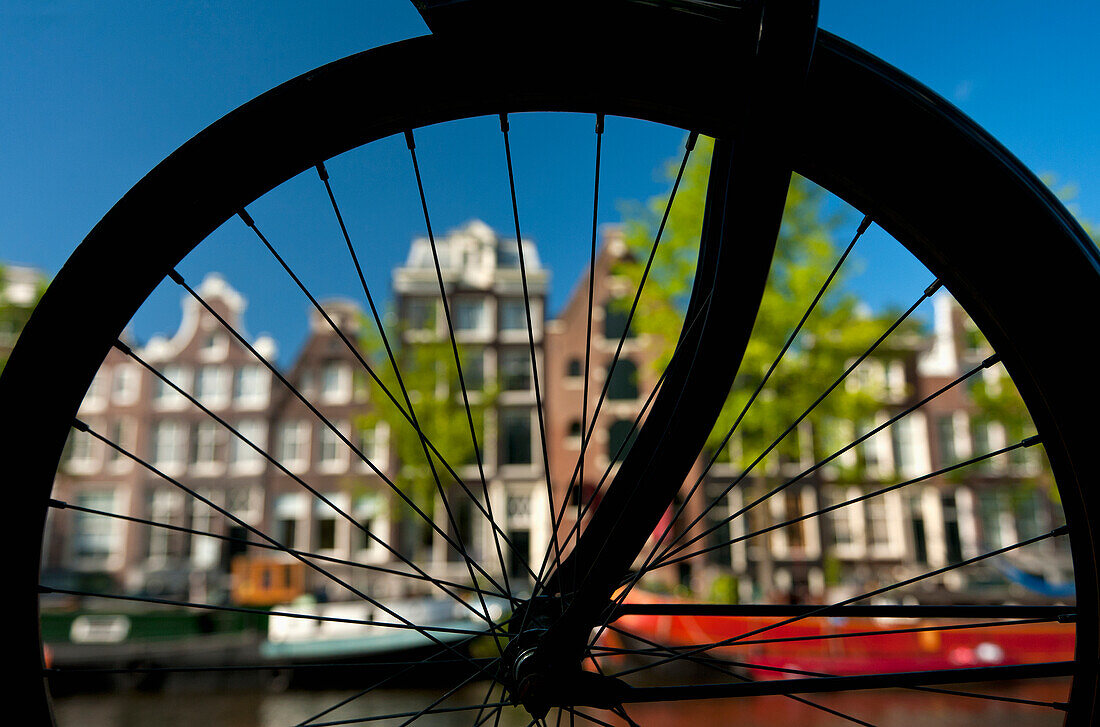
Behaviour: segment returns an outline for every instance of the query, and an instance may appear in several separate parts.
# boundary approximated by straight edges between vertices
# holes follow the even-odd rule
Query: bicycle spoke
[[[314,404],[307,398],[265,357],[261,354],[192,288],[184,280],[176,270],[169,272],[170,279],[185,290],[278,379],[307,409],[339,439],[363,462],[427,524],[457,551],[462,552],[458,544],[445,532],[400,488],[350,441],[347,436],[316,408]],[[499,583],[476,562],[472,562],[472,567],[476,568],[503,596],[507,597]],[[325,502],[335,511],[347,519],[355,520],[331,503]]]
[[[596,138],[592,225],[589,261],[587,293],[587,308],[585,338],[585,349],[581,414],[581,434],[587,433],[588,428],[588,401],[591,370],[592,321],[593,314],[599,197],[602,145],[604,126],[604,114],[597,114],[595,130]],[[578,464],[579,472],[575,486],[571,481],[566,491],[566,502],[575,487],[577,494],[577,513],[575,522],[579,525],[583,519],[582,498],[584,478],[584,458],[585,450],[582,446]],[[550,525],[556,533],[560,523],[556,520]],[[576,586],[575,581],[571,585],[574,590]],[[569,542],[567,533],[565,543]]]
[[[629,311],[626,318],[622,333],[619,337],[604,383],[595,405],[591,420],[586,429],[582,427],[582,439],[579,456],[570,479],[568,489],[582,484],[577,479],[609,388],[612,374],[619,359],[643,289],[648,277],[670,215],[675,198],[698,137],[697,132],[690,132],[685,143],[685,149],[657,231]],[[564,515],[564,508],[556,516],[551,528],[556,532]],[[540,567],[540,573],[545,569],[550,555],[549,547]],[[580,534],[580,519],[566,536],[566,541],[574,529]],[[702,314],[700,310],[693,318],[693,323],[701,318]],[[589,504],[594,500],[594,493],[588,500]],[[683,339],[677,342],[678,351]],[[590,508],[586,503],[585,512]],[[664,380],[664,371],[660,378]],[[654,395],[658,387],[653,388]]]
[[[615,467],[644,418],[649,408],[665,380],[665,372],[662,373],[652,387],[645,401],[632,422],[631,428],[615,453],[611,456],[602,476],[585,501],[581,514],[582,518],[595,504],[596,500]],[[563,538],[563,543],[567,544],[574,534],[580,535],[581,527],[581,521],[576,521]],[[701,312],[685,327],[685,331],[691,331],[702,319]],[[679,350],[679,344],[676,345],[674,352]]]
[[[746,681],[747,679],[725,667],[735,667],[803,676],[828,677],[838,676],[830,673],[815,672],[789,667],[781,667],[737,660],[702,657],[693,657],[692,662],[715,668]],[[1065,711],[1067,703],[1036,700],[933,687],[912,685],[901,687],[910,690],[919,691],[971,698],[1049,708]],[[657,646],[652,649],[638,654],[642,656],[657,655],[669,652],[673,649]],[[866,723],[839,713],[834,713],[862,724]],[[783,694],[786,696],[798,699],[792,694]],[[809,703],[829,711],[833,711],[818,705]],[[739,642],[746,645],[754,642]],[[626,635],[630,632],[620,631]]]
[[[503,113],[499,116],[501,133],[503,137],[519,263],[525,308],[532,373],[540,435],[543,465],[550,514],[556,512],[551,476],[547,443],[546,428],[535,345],[533,324],[524,251],[519,216],[509,135],[509,125],[507,114]],[[562,557],[556,529],[551,525],[550,534],[557,561],[560,565]],[[536,588],[540,585],[536,578]],[[540,577],[543,570],[540,566]]]
[[[1035,446],[1041,442],[1037,436],[1032,436],[1013,444],[905,481],[871,491],[862,495],[758,530],[678,557],[671,557],[702,538],[694,537],[672,552],[664,559],[659,559],[647,568],[648,572],[660,567],[674,564],[728,545],[732,545],[839,509],[854,504],[945,474],[1024,448]],[[730,522],[749,508],[743,508],[729,517],[723,522]],[[708,534],[717,528],[712,528],[703,535]]]
[[[926,300],[934,294],[941,286],[940,280],[936,280],[924,290],[921,296],[903,313],[872,343],[868,349],[843,371],[839,377],[821,394],[777,437],[750,464],[743,472],[728,485],[722,491],[688,527],[690,529],[719,501],[748,476],[754,468],[834,390],[838,387],[857,366],[864,360]],[[671,532],[673,523],[671,521],[652,547],[642,567],[624,589],[619,592],[615,599],[617,603],[622,603],[658,558],[658,551],[667,535]],[[767,497],[753,501],[750,506],[742,508],[741,513],[746,511]],[[662,555],[680,538],[685,530],[672,540]],[[590,643],[599,637],[599,628]]]
[[[393,617],[409,628],[418,632],[437,644],[453,651],[455,650],[431,634],[429,630],[419,627],[395,611],[308,559],[290,553],[284,545],[176,480],[170,477],[152,465],[107,439],[90,428],[79,420],[75,420],[74,427],[94,437],[166,481],[187,493],[192,497],[232,520],[238,525],[291,555],[299,562],[347,590],[354,595]],[[485,621],[491,633],[496,629],[486,607],[485,613],[473,612]],[[466,658],[462,654],[455,652],[458,656]],[[190,604],[194,607],[202,608],[202,606]]]
[[[449,302],[443,278],[437,246],[432,226],[423,183],[417,157],[415,141],[412,130],[405,130],[404,135],[412,163],[431,251],[446,322],[467,418],[476,459],[481,467],[481,456],[474,422],[456,341]],[[505,540],[509,543],[513,553],[538,582],[538,577],[527,562],[526,555],[520,552],[505,536]]]
[[[199,603],[168,599],[96,592],[51,587],[40,585],[39,592],[43,594],[51,593],[129,602],[166,605],[203,610],[277,616],[311,621],[340,623],[416,631],[441,646],[453,651],[453,647],[438,640],[430,632],[478,636],[484,636],[488,631],[438,626],[421,626],[405,622],[401,623],[310,614],[234,606]],[[472,659],[463,657],[472,664]]]
[[[223,534],[159,522],[147,519],[94,509],[58,500],[50,499],[49,506],[55,509],[67,509],[79,512],[167,530],[206,537],[249,547],[283,552],[348,567],[378,572],[440,585],[456,590],[462,590],[474,593],[479,591],[484,595],[498,597],[495,592],[486,591],[467,585],[418,573],[412,573],[374,564],[360,562],[287,547],[283,548],[269,543],[255,541]]]
[[[237,214],[253,232],[308,298],[319,313],[353,354],[362,366],[375,380],[380,380],[355,346],[346,336],[279,254],[246,211],[242,209]],[[416,430],[439,495],[450,524],[457,540],[456,549],[465,562],[473,583],[477,580],[461,534],[432,458],[429,454],[425,436],[419,426],[406,392],[406,402],[409,408],[408,418]],[[371,462],[363,457],[370,468],[381,476],[381,471]],[[456,478],[472,499],[476,500],[466,487],[460,478]],[[483,598],[479,595],[483,607],[488,610]],[[347,446],[351,446],[350,441],[346,441]]]
[[[366,300],[401,392],[423,447],[427,448],[427,439],[415,418],[414,408],[384,326],[368,285],[357,254],[353,245],[331,185],[328,172],[323,163],[319,163],[316,167],[320,178],[324,185],[361,285]],[[483,462],[477,447],[476,436],[474,442],[477,465],[487,512],[485,514],[490,523],[493,540],[504,583],[505,592],[511,593],[508,571],[500,544],[499,532],[492,510],[492,504],[485,475]],[[425,457],[431,465],[431,456],[425,450]],[[456,472],[451,472],[457,481],[462,483]],[[449,465],[445,465],[449,471]]]
[[[936,280],[924,290],[921,296],[902,314],[858,357],[779,435],[761,452],[737,478],[724,488],[721,494],[710,503],[698,517],[678,536],[672,540],[658,558],[663,557],[685,532],[699,522],[718,500],[724,497],[750,474],[759,463],[787,436],[833,391],[865,360],[926,300],[941,288],[940,280]],[[752,503],[753,507],[772,493],[768,494]],[[972,371],[963,378],[968,378],[977,371]],[[741,512],[747,511],[752,506],[746,506]],[[984,363],[978,369],[986,367]]]
[[[101,674],[136,674],[265,671],[280,670],[303,671],[338,669],[349,669],[359,671],[382,670],[389,675],[390,668],[447,665],[470,665],[470,661],[463,659],[437,659],[428,657],[418,661],[376,662],[289,663],[276,663],[221,665],[164,667],[160,666],[133,666],[117,668],[101,667],[44,667],[43,673],[67,676]],[[492,659],[476,659],[472,662],[483,671],[491,665],[482,662],[496,661]]]
[[[782,347],[751,394],[733,423],[716,448],[714,453],[694,482],[681,504],[674,513],[659,540],[663,540],[671,530],[706,477],[731,439],[751,407],[763,390],[781,361],[797,338],[803,327],[828,289],[859,240],[872,223],[872,218],[868,215],[860,222],[852,239],[839,257]],[[687,529],[691,528],[698,520],[697,518]]]
[[[363,293],[386,352],[390,365],[409,411],[409,416],[413,419],[422,448],[425,448],[425,458],[431,467],[431,455],[427,452],[428,441],[419,426],[414,408],[395,356],[376,306],[365,276],[344,221],[330,183],[328,170],[322,163],[317,165],[317,173],[321,180],[332,204],[332,210],[340,225],[340,230],[342,234],[357,275],[363,288]],[[482,490],[485,500],[486,513],[493,536],[493,545],[496,551],[497,561],[500,565],[500,575],[504,581],[505,592],[511,594],[511,585],[508,580],[508,568],[504,561],[504,553],[500,548],[496,519],[493,515],[493,500],[488,494],[488,485],[485,480],[485,468],[480,454],[477,450],[477,441],[474,437],[474,450],[477,463],[477,475],[481,478]],[[458,474],[451,472],[452,476],[465,488]],[[432,474],[439,480],[433,465]],[[471,493],[471,500],[476,503],[476,499]],[[444,466],[451,467],[444,462]]]
[[[833,603],[811,608],[803,613],[714,643],[701,650],[686,652],[664,660],[671,661],[719,646],[729,645],[783,626],[800,621],[809,617],[832,613],[836,609],[858,601],[877,596],[954,570],[969,565],[1036,543],[1052,538],[1068,534],[1068,526],[1061,526],[1046,533],[943,567]],[[613,675],[618,676],[631,673],[636,670],[626,670]]]
[[[743,682],[752,682],[752,678],[729,669],[737,662],[715,659],[705,656],[693,656],[688,659],[694,663],[735,678]],[[855,717],[804,698],[791,694],[781,695],[810,707],[836,716],[850,722],[868,727],[875,727],[874,725]],[[654,654],[658,656],[662,654],[669,655],[678,653],[675,648],[664,646],[644,637],[626,631],[610,625],[610,628],[651,646],[654,650]]]
[[[1076,661],[1063,661],[1021,665],[980,667],[846,676],[836,676],[705,685],[653,687],[635,687],[624,691],[623,702],[676,701],[690,699],[713,699],[788,694],[819,693],[841,691],[1007,680],[1032,679],[1072,676],[1078,671]]]
[[[1059,618],[1051,617],[980,622],[967,624],[946,624],[940,625],[853,632],[840,632],[737,641],[737,647],[744,646],[868,637],[930,632],[935,632],[991,628],[1059,622]],[[709,648],[709,644],[702,643],[671,646],[658,645],[651,649],[627,649],[612,647],[596,646],[590,647],[602,653],[645,656],[663,652],[690,651],[702,648]],[[608,629],[633,638],[637,638],[635,634],[629,630],[610,624]],[[890,617],[905,617],[893,613]]]
[[[268,452],[251,441],[225,420],[216,414],[177,384],[134,352],[130,347],[120,341],[115,341],[115,347],[127,355],[161,381],[235,436],[239,440],[320,501],[365,535],[370,540],[377,543],[393,556],[429,581],[434,582],[445,593],[471,611],[478,612],[462,598],[444,588],[440,583],[412,561],[373,533],[361,523],[281,463]],[[510,594],[504,596],[514,603]]]

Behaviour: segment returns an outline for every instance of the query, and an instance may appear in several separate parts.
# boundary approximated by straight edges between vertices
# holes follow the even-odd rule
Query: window
[[[972,456],[977,457],[986,455],[992,450],[988,422],[976,417],[971,419],[970,424],[971,446]],[[981,470],[989,470],[991,467],[991,460],[987,458],[973,465]]]
[[[148,510],[150,519],[155,522],[175,526],[185,526],[185,505],[182,491],[162,489],[151,492]],[[187,541],[185,533],[164,528],[150,528],[148,557],[152,560],[161,562],[186,555]]]
[[[858,502],[848,505],[842,506],[831,512],[831,518],[834,540],[838,557],[857,557],[862,553],[863,545],[863,502]],[[860,491],[855,488],[848,488],[843,490],[838,487],[828,489],[826,497],[830,506],[837,505],[847,502],[860,496]]]
[[[783,499],[784,521],[796,518],[803,514],[800,493],[794,488],[787,488],[783,493]],[[787,544],[789,548],[801,551],[806,547],[806,538],[804,530],[804,520],[781,528],[787,539]]]
[[[351,373],[348,365],[338,362],[328,362],[322,366],[320,373],[320,383],[321,387],[320,394],[322,401],[329,403],[345,403],[350,400],[351,392]]]
[[[365,427],[357,430],[357,445],[361,453],[376,467],[384,470],[388,464],[388,425],[382,421],[373,426]],[[366,463],[361,463],[362,469],[370,469]]]
[[[174,409],[181,408],[187,403],[185,398],[174,389],[158,377],[155,387],[154,396],[154,404],[161,409]],[[162,370],[163,376],[184,391],[188,391],[190,382],[190,375],[189,370],[182,366],[174,364],[168,364]]]
[[[318,550],[334,550],[336,547],[336,519],[334,514],[333,516],[322,517],[318,519],[317,546]]]
[[[604,336],[609,339],[616,340],[624,337],[628,339],[634,337],[633,329],[627,330],[630,308],[630,304],[624,299],[610,300],[605,307]]]
[[[501,464],[532,464],[532,435],[531,412],[525,409],[502,410],[500,426],[501,435],[500,450]]]
[[[568,377],[575,378],[583,376],[583,364],[580,358],[574,357],[569,359],[566,370],[566,374]]]
[[[114,403],[123,405],[132,403],[138,399],[140,381],[140,373],[135,366],[128,364],[120,364],[115,367],[112,382],[111,398]]]
[[[500,329],[503,331],[526,331],[527,327],[526,306],[522,300],[508,299],[500,301]]]
[[[507,506],[507,513],[510,522],[517,520],[524,522],[529,521],[531,513],[531,500],[530,496],[524,495],[509,495],[506,502]]]
[[[97,451],[96,441],[90,434],[71,428],[66,446],[65,461],[67,468],[73,471],[79,471],[86,472],[95,469],[97,465],[96,457]]]
[[[436,327],[436,304],[434,300],[428,299],[411,299],[406,302],[406,323],[410,331],[434,331]]]
[[[220,366],[212,365],[204,365],[199,368],[196,374],[195,387],[195,397],[205,405],[212,408],[224,406],[228,402],[229,394],[229,382],[226,369]]]
[[[133,421],[128,419],[117,419],[110,424],[109,439],[127,451],[133,451]],[[114,448],[108,447],[106,451],[108,462],[115,468],[128,467],[131,460]]]
[[[863,501],[866,517],[866,529],[868,545],[873,552],[880,555],[890,548],[889,520],[885,498],[881,496],[876,496]]]
[[[486,328],[486,307],[484,299],[460,299],[455,302],[454,311],[454,326],[456,331],[480,331]]]
[[[268,397],[269,377],[264,368],[258,365],[248,365],[237,369],[235,373],[234,393],[237,406],[244,408],[260,408],[266,405]]]
[[[339,513],[348,511],[350,502],[348,495],[341,493],[327,493],[324,498],[333,504],[330,505],[320,500],[315,501],[314,508],[314,526],[313,535],[314,547],[320,551],[345,551],[347,546],[347,531],[345,526],[346,522]]]
[[[239,438],[233,437],[230,448],[230,462],[235,469],[242,471],[256,472],[262,469],[264,459],[260,453]],[[259,419],[243,419],[237,423],[236,428],[243,437],[262,450],[266,447],[266,423]]]
[[[278,461],[290,470],[300,470],[308,467],[309,457],[309,441],[310,429],[308,423],[304,421],[285,421],[278,424],[277,455]]]
[[[615,462],[620,462],[624,460],[637,436],[637,432],[633,426],[633,421],[625,419],[613,421],[608,431],[608,457]]]
[[[959,461],[955,430],[954,416],[950,414],[937,416],[935,423],[937,446],[939,453],[941,467],[952,465]]]
[[[891,427],[891,436],[895,466],[898,473],[905,477],[915,477],[927,472],[929,468],[926,455],[927,443],[925,437],[926,429],[924,417],[918,412],[914,412],[907,417],[897,420]]]
[[[462,351],[461,356],[463,378],[468,391],[480,391],[484,389],[484,373],[485,369],[484,362],[485,357],[483,351],[479,349],[471,351]]]
[[[208,467],[218,464],[220,451],[220,425],[212,421],[202,421],[193,426],[191,441],[191,464]]]
[[[384,531],[385,523],[386,505],[385,498],[377,494],[371,494],[355,499],[353,515],[360,526],[357,530],[356,541],[360,551],[374,551],[384,549],[378,541],[387,542],[387,536]],[[368,533],[374,535],[378,540],[370,537]]]
[[[638,398],[638,373],[636,364],[628,358],[622,358],[615,365],[613,369],[609,368],[608,375],[610,379],[608,383],[607,396],[608,400],[633,400]]]
[[[326,425],[322,424],[318,426],[318,466],[329,471],[341,470],[347,466],[348,456],[348,451],[338,434]],[[339,425],[335,425],[339,428],[346,428]]]
[[[529,351],[518,349],[502,351],[500,355],[501,387],[504,391],[527,391],[531,389],[531,364]]]
[[[191,540],[191,563],[194,568],[200,570],[214,569],[219,563],[222,550],[222,541],[216,538],[194,536]],[[223,520],[222,516],[211,507],[197,499],[193,499],[191,505],[191,527],[198,531],[209,532],[217,532]],[[209,490],[199,490],[197,494],[215,503],[220,500],[220,492]]]
[[[187,430],[182,422],[167,420],[154,424],[152,440],[152,459],[154,464],[162,468],[180,467],[186,462]]]
[[[88,513],[75,512],[74,517],[74,530],[72,542],[76,558],[87,561],[104,562],[113,555],[118,545],[117,520]],[[115,496],[113,491],[81,492],[76,499],[78,505],[85,508],[109,512],[115,512]]]
[[[286,494],[276,497],[274,504],[275,536],[280,543],[288,547],[298,547],[297,537],[300,530],[297,523],[305,517],[308,511],[307,500],[305,494]]]

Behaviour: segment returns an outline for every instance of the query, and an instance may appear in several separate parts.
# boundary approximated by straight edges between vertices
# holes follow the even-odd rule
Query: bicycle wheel
[[[498,39],[491,51],[472,48],[453,29],[353,56],[300,77],[250,102],[201,133],[158,166],[114,207],[75,252],[44,297],[13,353],[1,384],[5,410],[20,412],[20,421],[6,421],[3,441],[9,462],[16,462],[16,506],[33,513],[40,544],[52,483],[73,418],[99,366],[139,306],[190,250],[228,219],[285,180],[353,148],[385,137],[455,119],[531,111],[569,111],[644,119],[723,139],[741,127],[740,85],[725,103],[715,103],[715,86],[696,69],[728,69],[727,40],[738,19],[624,5],[614,19],[596,16],[563,56],[552,31]],[[1050,354],[1078,328],[1070,312],[1096,305],[1099,261],[1084,232],[1031,174],[973,124],[918,83],[840,40],[820,32],[802,99],[807,121],[789,141],[790,167],[865,213],[910,249],[960,301],[991,342],[1028,405],[1055,473],[1072,547],[1077,592],[1075,661],[1036,671],[1074,677],[1067,722],[1087,725],[1094,714],[1097,643],[1095,548],[1090,514],[1095,507],[1087,482],[1087,429],[1081,420],[1097,393],[1066,379],[1063,362]],[[600,620],[593,622],[634,559],[676,491],[638,503],[646,512],[636,517],[626,476],[609,487],[610,506],[598,509],[571,561],[542,589],[554,608],[565,608],[561,593],[582,604],[565,622],[537,613],[531,629],[522,629],[509,656],[513,695],[527,691],[516,674],[525,652],[559,669],[561,660],[583,658],[569,649]],[[692,330],[693,318],[706,318],[719,295],[727,295],[730,264],[719,245],[704,250],[681,342],[708,368],[677,373],[679,384],[661,389],[681,393],[696,370],[695,393],[727,388],[734,374]],[[570,691],[574,706],[607,706],[637,700],[728,696],[751,691],[687,686],[674,693],[618,691],[617,683],[582,678],[571,672],[554,688]],[[42,648],[38,633],[27,627],[15,649],[30,685],[20,693],[43,723],[53,718],[41,678]],[[696,461],[699,435],[665,441],[679,395],[669,394],[668,420],[657,402],[649,419],[657,451],[678,457],[672,472]],[[21,623],[38,618],[40,547],[18,563]],[[968,679],[943,673],[923,678],[787,686],[808,691],[874,685],[921,686]],[[535,711],[560,704],[561,695],[542,687],[517,698]],[[1042,257],[997,246],[1002,239],[1043,240]],[[119,259],[136,261],[123,285],[104,286]],[[651,463],[636,446],[619,472],[645,470]],[[566,656],[537,651],[549,642],[541,628],[570,645]],[[718,413],[714,407],[697,424],[704,437]],[[989,671],[969,679],[1019,676],[1022,672]],[[610,540],[626,543],[614,557],[603,557]],[[150,228],[162,232],[156,247],[145,243]],[[454,22],[463,30],[471,19],[456,9]],[[649,50],[658,39],[667,52],[658,59]],[[50,377],[59,360],[67,363],[64,377]],[[756,274],[745,288],[764,286],[763,274]],[[369,99],[347,92],[369,87]],[[511,51],[508,64],[500,62],[502,48]]]

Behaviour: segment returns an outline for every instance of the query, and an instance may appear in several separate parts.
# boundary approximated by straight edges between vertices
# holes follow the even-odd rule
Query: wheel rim
[[[1030,406],[1056,474],[1072,533],[1079,610],[1095,614],[1096,582],[1089,522],[1093,506],[1081,484],[1079,453],[1087,451],[1082,428],[1071,426],[1084,409],[1081,392],[1067,385],[1054,362],[1037,360],[1033,353],[1070,330],[1067,321],[1038,332],[1024,320],[1058,320],[1060,310],[1087,309],[1095,303],[1096,256],[1080,229],[1016,162],[971,125],[951,114],[931,125],[939,137],[910,154],[882,161],[844,153],[871,135],[868,129],[898,128],[895,124],[939,105],[923,89],[826,34],[818,45],[811,85],[812,107],[827,108],[839,98],[872,88],[878,116],[817,118],[795,168],[870,214],[900,240],[911,246],[934,272],[952,281],[951,289],[990,338]],[[601,99],[593,89],[575,87],[576,78],[528,78],[538,92],[493,94],[472,101],[468,86],[446,89],[455,78],[442,78],[429,96],[449,98],[434,108],[412,107],[404,117],[383,118],[368,130],[349,119],[341,135],[299,131],[311,147],[283,156],[277,169],[266,157],[267,139],[257,139],[253,152],[238,150],[229,156],[217,137],[239,138],[233,127],[250,128],[256,118],[285,118],[287,127],[301,130],[309,115],[271,111],[298,94],[323,98],[387,57],[424,57],[424,68],[446,54],[444,42],[427,37],[354,57],[272,91],[196,138],[147,177],[99,224],[58,277],[57,291],[47,295],[14,354],[3,382],[5,399],[27,413],[19,431],[8,432],[9,452],[35,452],[20,465],[21,480],[36,484],[26,496],[31,509],[45,516],[44,502],[72,416],[99,363],[132,314],[164,274],[216,226],[278,182],[343,150],[348,138],[361,141],[452,117],[496,112],[501,101],[520,109],[563,107],[555,98],[573,98],[576,111],[629,112],[646,105],[646,116],[665,122],[695,116],[699,130],[720,130],[726,109],[701,109],[698,99],[686,99],[678,106],[650,100],[632,107],[628,96],[646,97],[636,88],[625,88],[622,99]],[[919,156],[942,142],[941,158],[966,153],[969,166],[992,186],[968,205],[972,218],[991,223],[986,212],[1012,199],[1016,216],[999,224],[1003,231],[1061,241],[1038,259],[997,261],[995,273],[990,273],[991,245],[976,240],[976,223],[959,227],[960,213],[948,205],[958,189],[931,194],[914,183],[881,187],[881,179],[903,176],[881,170],[886,163],[921,170],[937,164],[937,158]],[[195,179],[216,159],[246,159],[248,179],[232,175],[208,193],[206,213],[192,215],[159,249],[149,249],[138,242],[150,220],[181,209],[180,188],[158,189],[168,179]],[[1081,710],[1070,716],[1086,721],[1092,709],[1094,673],[1079,665],[1096,661],[1096,625],[1086,618],[1077,628],[1078,669],[1073,698]],[[71,360],[73,375],[52,389],[49,403],[29,406],[25,387],[53,361]],[[77,325],[77,355],[50,334],[58,320],[72,321],[71,301],[98,299],[104,306]],[[130,287],[104,294],[97,281],[107,279],[111,258],[104,250],[145,261]],[[1023,303],[1008,284],[991,288],[980,281],[997,276],[1026,282],[1058,297]],[[331,115],[359,120],[346,106]],[[608,47],[599,53],[605,59],[624,49]],[[37,563],[24,574],[37,579]],[[510,92],[516,85],[497,79]],[[927,211],[934,205],[943,205],[938,214]],[[941,254],[950,240],[951,257]],[[912,177],[929,179],[925,170]]]

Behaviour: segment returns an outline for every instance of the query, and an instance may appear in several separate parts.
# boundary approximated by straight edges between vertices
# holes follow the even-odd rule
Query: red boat
[[[975,623],[975,619],[959,620],[936,619],[834,618],[823,616],[806,618],[745,637],[736,643],[708,650],[705,655],[737,664],[756,680],[807,676],[803,673],[846,675],[1021,664],[1073,659],[1076,630],[1071,623],[1043,622],[1008,623],[1004,625],[958,628]],[[777,617],[627,614],[616,620],[615,627],[638,636],[643,648],[647,641],[670,647],[691,648],[732,639],[787,619]],[[669,597],[633,592],[626,603],[684,603]],[[618,647],[619,634],[612,632],[604,645]]]

